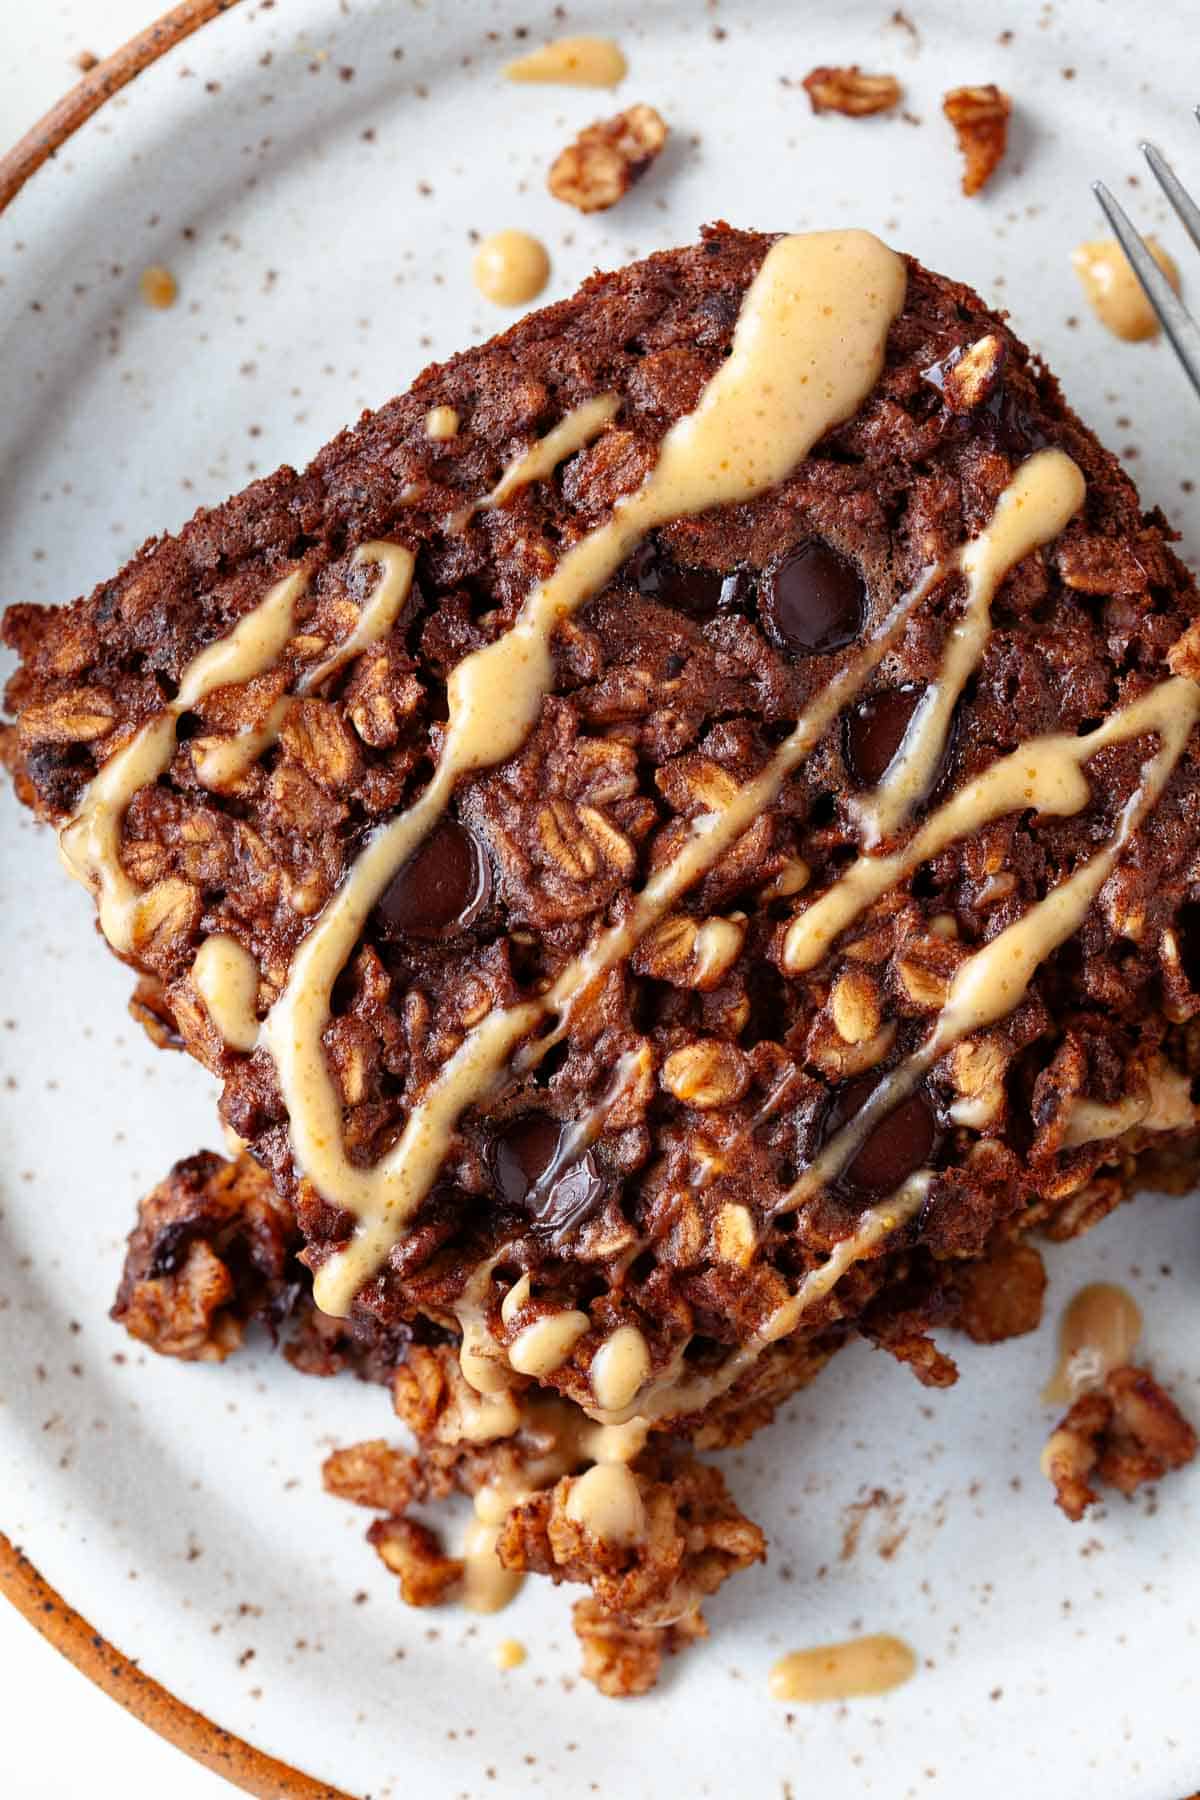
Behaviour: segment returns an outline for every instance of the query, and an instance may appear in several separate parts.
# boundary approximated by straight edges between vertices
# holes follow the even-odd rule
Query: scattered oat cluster
[[[612,118],[587,127],[554,161],[547,179],[552,196],[586,214],[613,207],[650,166],[666,144],[668,128],[660,114],[650,105],[637,104]]]
[[[1012,104],[1009,96],[993,84],[953,88],[943,97],[943,112],[955,130],[965,164],[962,181],[963,194],[971,196],[980,191],[998,167],[1004,156]],[[854,118],[893,111],[901,104],[902,90],[898,78],[889,74],[867,74],[856,65],[839,67],[821,66],[813,69],[801,82],[816,115],[831,112]]]

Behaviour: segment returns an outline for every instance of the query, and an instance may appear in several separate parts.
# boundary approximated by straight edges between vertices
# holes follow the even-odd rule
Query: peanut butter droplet
[[[771,1697],[793,1703],[810,1703],[836,1701],[884,1693],[910,1679],[918,1667],[915,1653],[904,1641],[885,1633],[793,1652],[777,1661],[770,1672],[768,1685]]]
[[[1129,1362],[1141,1334],[1142,1312],[1131,1295],[1117,1284],[1103,1283],[1090,1284],[1075,1294],[1064,1313],[1060,1324],[1058,1362],[1041,1398],[1046,1404],[1073,1403],[1082,1394],[1100,1387],[1109,1373]]]
[[[611,88],[619,84],[627,72],[627,60],[616,41],[603,37],[579,36],[556,40],[508,64],[503,72],[509,80],[524,83],[542,83]]]
[[[1158,320],[1119,242],[1115,238],[1082,243],[1072,253],[1072,264],[1095,315],[1112,334],[1125,341],[1142,341],[1156,336],[1160,329]],[[1146,246],[1176,292],[1180,290],[1180,277],[1174,261],[1152,236],[1147,236]]]
[[[473,277],[480,295],[498,305],[513,306],[528,303],[542,291],[549,277],[550,261],[544,245],[529,234],[509,228],[490,235],[478,246],[473,261]]]

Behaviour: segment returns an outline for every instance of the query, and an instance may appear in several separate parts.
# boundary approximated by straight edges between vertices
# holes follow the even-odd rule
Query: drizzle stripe
[[[309,695],[366,649],[387,635],[393,628],[410,591],[415,561],[410,550],[383,539],[362,544],[352,557],[351,568],[377,564],[382,573],[362,606],[352,631],[324,659],[304,672],[297,682],[295,695],[286,695],[276,702],[259,727],[248,727],[230,738],[198,739],[193,746],[193,766],[202,785],[218,789],[229,786],[247,772],[277,740],[296,697]]]
[[[188,666],[174,702],[142,727],[128,744],[109,758],[88,787],[76,815],[59,833],[60,852],[67,869],[96,895],[101,929],[116,951],[127,954],[133,947],[144,890],[127,875],[119,858],[123,818],[135,794],[165,773],[176,751],[178,717],[217,687],[247,682],[276,661],[292,632],[295,602],[307,587],[307,572],[299,569],[272,586],[262,602],[225,637],[202,651]]]
[[[1187,709],[1195,689],[1189,679],[1178,677],[1153,688],[1086,735],[1054,734],[1033,740],[989,766],[928,819],[900,850],[884,856],[860,856],[831,886],[795,917],[784,940],[783,967],[793,974],[809,970],[821,960],[840,933],[878,899],[952,842],[1001,817],[1030,807],[1046,815],[1069,816],[1081,810],[1091,798],[1091,789],[1082,772],[1085,763],[1108,746],[1158,731],[1177,706]]]
[[[825,1262],[805,1276],[796,1291],[770,1314],[758,1331],[711,1373],[690,1374],[678,1379],[661,1380],[639,1393],[631,1406],[620,1412],[606,1412],[599,1408],[588,1408],[589,1415],[606,1424],[623,1424],[633,1415],[644,1422],[678,1417],[705,1409],[713,1399],[728,1391],[770,1345],[792,1334],[807,1311],[830,1293],[849,1268],[871,1255],[920,1210],[928,1194],[933,1173],[924,1169],[913,1174],[888,1198],[863,1212],[853,1233],[834,1246]]]
[[[505,505],[512,495],[522,487],[551,475],[560,463],[596,438],[620,409],[620,395],[609,393],[592,398],[573,409],[549,432],[506,468],[497,484],[472,510],[489,510]]]
[[[1157,732],[1161,746],[1143,765],[1140,782],[1122,809],[1118,829],[1108,844],[1014,922],[958,967],[934,1028],[924,1045],[883,1078],[862,1108],[832,1139],[779,1203],[777,1211],[790,1211],[839,1174],[879,1122],[913,1091],[928,1069],[962,1038],[1008,1014],[1022,1001],[1038,965],[1077,930],[1143,819],[1160,797],[1200,715],[1200,687],[1180,676],[1159,685],[1127,711],[1140,708],[1140,730]],[[1152,701],[1158,715],[1151,723]]]
[[[332,987],[380,893],[446,809],[459,776],[504,760],[522,745],[554,680],[550,641],[554,628],[602,587],[648,530],[661,523],[713,507],[744,502],[782,482],[830,427],[855,412],[881,373],[888,329],[904,302],[903,262],[867,232],[832,232],[777,240],[745,295],[730,354],[703,392],[696,409],[673,425],[643,486],[617,503],[609,520],[570,547],[551,576],[530,591],[511,630],[458,663],[447,684],[448,716],[437,772],[418,802],[373,837],[293,959],[288,984],[265,1023],[261,1041],[274,1058],[299,1168],[332,1204],[347,1206],[360,1221],[351,1245],[324,1263],[315,1280],[319,1306],[343,1314],[357,1290],[405,1230],[442,1158],[461,1107],[485,1095],[498,1067],[539,1016],[527,1006],[487,1019],[447,1064],[412,1114],[395,1149],[370,1172],[352,1167],[342,1144],[340,1099],[327,1068],[322,1044]]]
[[[967,680],[981,659],[991,630],[990,606],[997,588],[1012,568],[1035,549],[1056,537],[1083,504],[1086,482],[1076,464],[1061,450],[1047,449],[1028,457],[1001,496],[985,529],[965,545],[957,561],[967,584],[964,608],[947,635],[942,668],[917,705],[897,751],[876,790],[853,808],[868,847],[895,832],[932,784],[948,735],[954,711]]]
[[[219,687],[244,685],[277,663],[293,631],[296,603],[308,588],[309,573],[301,567],[272,586],[260,604],[242,618],[231,632],[199,653],[186,668],[176,699],[107,760],[86,790],[76,814],[59,833],[60,854],[70,873],[96,894],[102,932],[114,950],[124,954],[133,949],[144,891],[126,874],[119,855],[124,816],[135,794],[164,775],[176,751],[178,718]],[[383,571],[348,637],[297,683],[300,694],[310,691],[392,627],[410,587],[413,565],[411,553],[394,544],[372,541],[356,551],[352,566],[379,563]],[[239,774],[276,739],[291,701],[283,700],[274,707],[261,727],[227,740],[211,740],[199,751],[200,778],[217,784]]]

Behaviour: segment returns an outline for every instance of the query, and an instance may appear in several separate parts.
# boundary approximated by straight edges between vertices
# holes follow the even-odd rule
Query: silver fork
[[[1197,394],[1200,395],[1200,330],[1125,212],[1104,183],[1097,180],[1091,186],[1144,291]],[[1139,146],[1154,176],[1196,247],[1200,250],[1200,210],[1156,146],[1145,141]],[[1196,118],[1200,122],[1200,107],[1196,108]]]

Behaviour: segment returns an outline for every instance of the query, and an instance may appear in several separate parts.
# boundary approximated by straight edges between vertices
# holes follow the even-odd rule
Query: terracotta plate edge
[[[218,1725],[176,1697],[108,1641],[51,1586],[19,1547],[0,1531],[0,1593],[58,1651],[91,1682],[165,1740],[259,1800],[355,1800],[343,1790],[318,1781],[264,1753]]]
[[[209,21],[232,8],[239,0],[183,0],[106,58],[100,61],[6,153],[0,157],[0,213],[12,201],[29,179],[103,104],[155,61]]]
[[[264,1753],[180,1700],[113,1645],[51,1587],[23,1551],[0,1530],[0,1593],[69,1663],[140,1722],[192,1758],[259,1800],[355,1800],[343,1790],[320,1782]],[[184,0],[91,70],[0,159],[0,212],[18,194],[27,181],[104,103],[152,63],[206,23],[237,4],[237,0]]]

